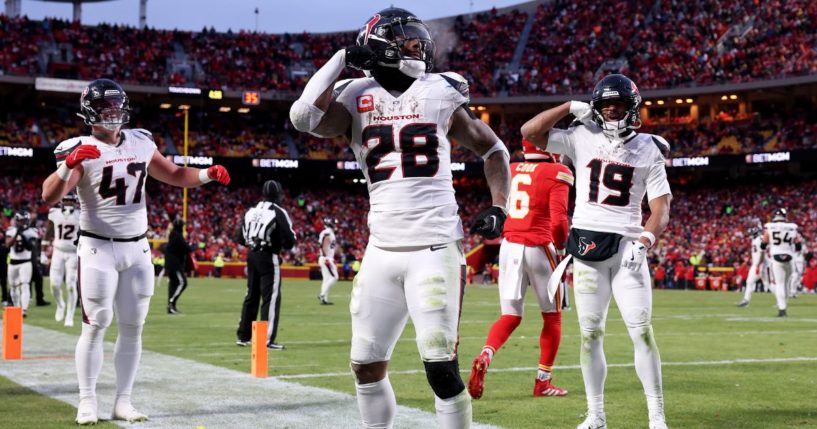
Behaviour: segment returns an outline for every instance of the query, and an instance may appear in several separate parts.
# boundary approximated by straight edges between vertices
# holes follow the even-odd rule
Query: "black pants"
[[[187,278],[184,271],[181,267],[168,267],[166,273],[169,279],[168,296],[168,304],[174,306],[175,306],[179,298],[186,288],[187,288],[188,284]]]
[[[31,282],[33,286],[35,294],[36,299],[36,303],[39,305],[45,302],[45,299],[43,291],[43,280],[42,268],[41,264],[37,261],[32,261],[32,277]]]
[[[8,278],[8,267],[4,256],[0,256],[4,258],[0,263],[0,286],[2,289],[2,301],[11,302],[11,300],[7,284]]]
[[[248,284],[236,337],[244,342],[252,339],[252,323],[258,314],[259,300],[261,305],[261,320],[269,323],[269,333],[267,343],[275,343],[280,313],[281,291],[280,257],[276,254],[271,252],[250,252],[247,259],[248,275]]]

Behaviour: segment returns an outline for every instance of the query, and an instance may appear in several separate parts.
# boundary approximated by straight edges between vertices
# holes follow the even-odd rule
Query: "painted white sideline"
[[[347,428],[360,427],[360,418],[354,396],[325,389],[306,386],[276,378],[258,379],[246,373],[144,350],[133,394],[134,406],[151,417],[148,422],[133,424],[118,422],[121,426],[136,429],[196,427],[202,426],[208,429],[227,428]],[[24,325],[24,359],[20,361],[3,361],[0,365],[0,375],[37,392],[70,404],[76,407],[78,400],[74,355],[77,337],[35,326]],[[100,417],[107,420],[112,410],[115,391],[112,351],[113,343],[105,343],[105,360],[97,389]],[[399,405],[395,428],[436,428],[436,417],[431,413]],[[471,428],[497,428],[496,426],[474,423]],[[249,351],[247,351],[247,368],[249,368]]]

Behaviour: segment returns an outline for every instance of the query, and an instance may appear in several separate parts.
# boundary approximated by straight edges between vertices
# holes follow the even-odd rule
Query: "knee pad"
[[[604,325],[601,314],[592,313],[580,316],[580,328],[583,342],[600,339],[604,334]]]
[[[649,309],[645,307],[638,308],[634,308],[630,309],[623,313],[623,317],[626,327],[630,328],[634,328],[648,326],[652,323],[650,323],[651,318]]]
[[[118,329],[119,335],[126,338],[140,338],[142,332],[143,326],[142,324],[118,323]]]
[[[465,388],[464,384],[460,376],[459,370],[458,359],[451,360],[453,361],[433,362],[424,361],[425,371],[429,384],[437,397],[441,399],[449,399],[461,393]]]
[[[111,323],[113,319],[113,310],[110,308],[106,308],[91,300],[83,301],[84,308],[90,322],[90,324],[98,326],[102,328],[107,328]]]
[[[436,331],[432,332],[427,332],[417,336],[417,344],[421,358],[425,361],[443,361],[451,359],[455,356],[455,350],[457,342],[457,337],[451,338],[444,331]]]

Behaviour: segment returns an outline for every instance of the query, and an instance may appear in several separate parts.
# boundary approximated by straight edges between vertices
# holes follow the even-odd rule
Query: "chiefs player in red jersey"
[[[533,391],[533,396],[563,396],[567,394],[567,390],[554,386],[551,380],[551,372],[561,339],[561,294],[565,291],[559,290],[552,296],[548,295],[547,284],[556,266],[558,255],[563,255],[568,232],[568,220],[567,211],[569,188],[573,185],[574,177],[570,170],[559,162],[558,156],[543,151],[527,141],[523,141],[525,161],[511,164],[512,179],[508,215],[505,225],[500,252],[500,264],[499,285],[501,316],[491,327],[481,354],[474,360],[468,387],[470,395],[476,399],[482,397],[485,375],[494,355],[519,325],[522,318],[525,293],[530,285],[536,295],[544,322],[540,337],[540,354],[539,367]]]

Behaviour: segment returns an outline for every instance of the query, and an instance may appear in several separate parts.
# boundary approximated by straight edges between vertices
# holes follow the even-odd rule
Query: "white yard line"
[[[727,360],[703,361],[675,362],[662,362],[662,367],[677,366],[717,366],[762,363],[772,363],[817,362],[817,357],[793,357],[791,358],[735,359]],[[334,372],[336,373],[304,374],[283,375],[275,377],[279,379],[302,379],[328,377],[348,376],[348,372]],[[511,372],[536,371],[538,367],[515,367],[513,368],[491,368],[490,373],[505,372]],[[390,371],[390,375],[405,375],[422,374],[423,370],[412,370]],[[634,363],[608,363],[608,368],[627,368],[634,367]],[[556,365],[557,370],[574,370],[581,369],[581,365]],[[470,373],[470,369],[461,369],[461,373]]]
[[[203,426],[208,429],[225,428],[347,428],[360,426],[360,419],[355,398],[351,395],[285,381],[278,377],[258,379],[246,373],[144,350],[133,394],[135,407],[151,416],[149,421],[135,425],[119,422],[124,427],[144,429],[153,428],[191,428]],[[24,325],[24,359],[19,361],[3,361],[0,365],[0,375],[42,394],[76,406],[78,401],[76,374],[74,363],[75,336],[29,325]],[[113,343],[105,343],[105,363],[97,389],[101,419],[109,418],[113,403],[115,387],[112,357]],[[399,406],[395,428],[425,428],[436,427],[436,417],[431,413],[407,407]],[[474,423],[472,428],[497,428],[489,425]],[[249,350],[247,350],[247,369],[249,366]],[[352,378],[347,370],[343,376]]]

